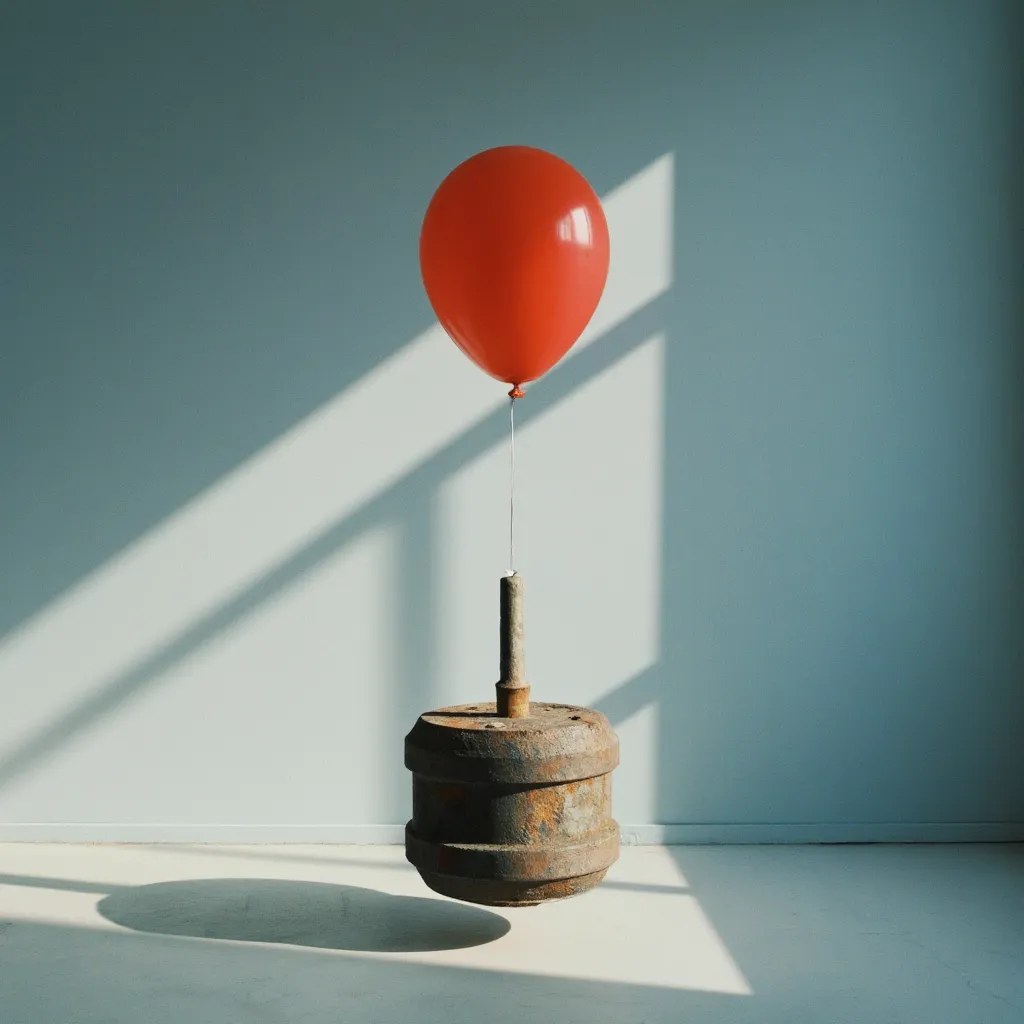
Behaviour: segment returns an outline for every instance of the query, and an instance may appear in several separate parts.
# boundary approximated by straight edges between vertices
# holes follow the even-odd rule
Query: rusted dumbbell
[[[413,774],[413,815],[406,829],[406,855],[430,889],[457,899],[485,905],[527,906],[582,893],[596,886],[619,855],[619,829],[611,814],[611,774],[619,759],[618,739],[604,715],[594,710],[560,704],[530,703],[524,668],[522,576],[512,575],[501,579],[501,670],[496,702],[453,706],[421,715],[405,741],[405,764]]]

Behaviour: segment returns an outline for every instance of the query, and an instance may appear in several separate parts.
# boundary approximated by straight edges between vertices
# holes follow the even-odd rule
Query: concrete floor
[[[0,845],[0,1022],[4,1024],[297,1022],[495,1024],[506,1021],[611,1024],[724,1021],[766,1024],[1022,1024],[1024,1020],[1024,848],[1011,846],[627,848],[602,889],[574,900],[533,909],[496,912],[443,900],[426,890],[395,847],[72,846]]]

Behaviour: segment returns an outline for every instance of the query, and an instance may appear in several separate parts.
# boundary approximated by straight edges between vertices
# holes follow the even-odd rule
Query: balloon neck
[[[524,398],[525,392],[523,392],[517,383],[509,393],[509,398],[516,399]]]

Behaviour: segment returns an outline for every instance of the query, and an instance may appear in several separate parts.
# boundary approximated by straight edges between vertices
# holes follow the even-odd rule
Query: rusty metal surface
[[[605,876],[607,868],[597,872],[554,881],[536,883],[506,882],[488,879],[466,878],[450,875],[432,874],[422,871],[421,876],[428,887],[439,894],[466,902],[488,906],[511,907],[528,907],[581,894],[597,886]]]
[[[611,772],[618,764],[619,742],[606,717],[598,711],[563,704],[531,703],[529,717],[512,719],[497,717],[495,702],[446,707],[421,716],[405,741],[405,765],[414,774],[440,780],[485,783],[539,783],[577,780]]]
[[[618,858],[619,834],[617,825],[612,821],[600,831],[582,841],[571,843],[541,840],[528,844],[451,843],[426,840],[407,828],[406,842],[407,856],[416,867],[431,873],[498,880],[506,882],[543,882],[559,880],[606,869]]]
[[[532,706],[530,700],[531,687],[525,683],[517,683],[502,680],[495,684],[498,712],[498,717],[517,718],[529,717]]]
[[[611,772],[618,763],[618,740],[604,715],[588,709],[556,704],[532,704],[530,718],[497,718],[494,704],[475,704],[441,709],[421,716],[406,740],[406,765],[413,773],[413,816],[406,829],[406,853],[431,889],[462,900],[493,905],[527,905],[577,894],[595,886],[619,854],[619,829],[612,817]]]
[[[483,785],[439,781],[413,777],[413,815],[423,835],[455,843],[479,841],[483,829],[493,843],[516,844],[550,840],[575,841],[601,830],[611,814],[611,777],[607,774],[588,779],[539,786],[523,785]]]
[[[524,611],[524,582],[521,575],[513,574],[500,580],[500,679],[496,685],[497,715],[507,718],[526,718],[531,714],[529,685],[526,680],[525,666]]]

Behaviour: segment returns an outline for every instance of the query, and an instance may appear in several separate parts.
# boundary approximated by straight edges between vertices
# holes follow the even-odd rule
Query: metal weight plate
[[[619,741],[604,715],[589,709],[560,704],[530,703],[528,718],[498,717],[495,703],[479,703],[441,709],[422,715],[405,740],[405,765],[413,774],[413,816],[406,828],[406,856],[432,890],[460,900],[488,905],[525,906],[578,894],[596,886],[619,854],[619,829],[611,814],[611,773],[619,761]]]

